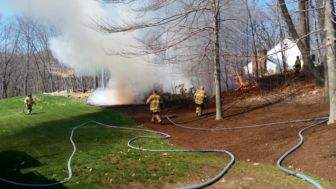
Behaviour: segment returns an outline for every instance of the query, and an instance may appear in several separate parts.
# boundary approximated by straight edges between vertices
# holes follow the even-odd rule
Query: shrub
[[[262,68],[260,69],[261,73],[266,74],[264,73],[268,73],[268,72],[267,68]]]

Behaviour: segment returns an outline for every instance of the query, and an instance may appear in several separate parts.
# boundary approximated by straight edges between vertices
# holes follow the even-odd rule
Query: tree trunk
[[[98,87],[98,76],[95,76],[94,90],[96,90]]]
[[[223,119],[222,108],[221,94],[220,73],[220,66],[219,47],[219,0],[210,0],[213,18],[213,29],[214,49],[215,53],[214,58],[215,74],[216,102],[216,120],[218,120]]]
[[[309,17],[307,17],[307,11],[301,11],[303,10],[307,10],[308,7],[307,6],[308,1],[306,0],[299,0],[299,10],[301,10],[299,13],[299,21],[300,35],[301,37],[307,35],[309,32],[309,28],[308,21]],[[301,40],[305,47],[304,52],[301,51],[302,55],[305,53],[305,55],[310,57],[310,50],[309,40],[309,36],[305,36],[307,37],[303,37]],[[304,60],[301,72],[305,74],[307,73],[308,69],[308,65],[306,61]],[[309,54],[307,54],[308,52]],[[307,60],[307,57],[306,58]]]
[[[324,63],[324,68],[325,82],[325,86],[323,99],[323,103],[326,104],[330,102],[329,91],[329,85],[328,70],[328,65],[326,61]],[[325,60],[328,58],[324,57],[324,61]]]
[[[105,84],[104,79],[105,81],[104,67],[102,70],[101,86],[103,91],[105,88]]]
[[[2,91],[1,89],[2,93],[1,95],[2,99],[8,98],[7,97],[7,92],[6,77],[7,65],[6,63],[3,71],[2,74]]]
[[[66,79],[68,78],[62,77],[63,79],[66,90],[66,96],[68,96],[69,90],[68,84]]]
[[[213,93],[212,84],[211,80],[210,67],[209,66],[211,65],[207,64],[208,68],[207,72],[208,70],[208,76],[209,86],[211,93],[212,95]],[[206,56],[209,61],[210,63],[211,61],[211,60],[206,54]]]
[[[73,77],[70,77],[71,82],[72,86],[72,92],[75,92],[75,83]]]
[[[98,82],[97,71],[98,70],[94,69],[93,78],[94,82],[93,80],[93,91],[95,91],[96,90],[98,86]]]
[[[325,60],[328,65],[328,72],[329,92],[330,106],[329,119],[328,124],[333,123],[335,122],[336,116],[336,60],[334,52],[335,50],[335,26],[333,22],[335,21],[333,13],[334,13],[334,5],[333,0],[326,0],[325,13],[325,21],[324,25],[325,29],[326,45],[326,60]]]
[[[35,91],[31,93],[37,94],[38,92],[38,88],[36,83],[33,77],[31,77],[31,81],[32,81],[34,87],[32,87],[34,88],[30,90],[34,91],[33,90]]]
[[[312,61],[310,57],[310,50],[309,45],[307,48],[307,43],[304,43],[302,39],[301,40],[297,32],[290,16],[286,5],[285,0],[279,0],[280,5],[282,12],[283,17],[284,17],[288,27],[288,29],[290,33],[295,40],[299,40],[297,43],[297,45],[303,57],[304,64],[306,64],[307,65],[310,72],[314,77],[315,78],[315,82],[317,86],[323,86],[323,79],[322,77],[315,68]],[[304,1],[306,0],[301,0],[298,2]]]
[[[81,76],[81,81],[82,93],[86,92],[84,90],[83,76]]]
[[[58,74],[56,77],[55,86],[58,93],[59,91],[59,85],[58,84],[59,78]]]
[[[93,76],[93,88],[92,86],[94,92],[96,89],[96,77],[94,73]]]
[[[41,74],[40,67],[38,65],[38,61],[36,56],[35,55],[34,53],[35,64],[36,63],[37,70],[40,75],[43,86],[44,92],[47,92],[46,87],[44,82],[42,72]]]
[[[318,23],[319,29],[324,29],[324,14],[325,10],[323,9],[319,9],[315,11],[317,12]],[[324,4],[325,0],[317,0],[315,1],[316,3],[316,8],[323,8],[324,6]],[[320,36],[320,37],[323,41],[324,38],[324,31],[320,31],[322,32],[319,32]],[[322,46],[323,44],[323,43],[322,41]]]
[[[212,79],[210,72],[210,67],[209,66],[211,65],[208,64],[208,71],[207,69],[208,73],[209,86],[210,88],[211,94],[213,94],[212,84],[211,77]]]
[[[318,55],[320,62],[321,62],[323,58],[322,57],[321,52],[319,48],[320,46],[320,42],[318,37],[318,33],[316,32],[315,32],[314,36],[315,40],[314,43],[315,41],[315,48],[317,49]],[[312,11],[313,26],[313,30],[315,31],[317,31],[317,24],[315,11]],[[310,2],[310,7],[313,8],[311,9],[316,8],[313,3],[312,0],[308,1]]]
[[[326,61],[326,49],[323,48],[318,51],[321,52],[322,50],[322,57],[324,57],[320,60],[322,61],[324,66],[325,84],[324,95],[323,99],[323,103],[329,103],[329,89],[328,69],[328,65]],[[324,23],[325,25],[324,16],[325,10],[323,9],[318,9],[317,11],[316,9],[318,21],[319,30],[320,29],[323,31],[319,32],[321,40],[322,40],[322,47],[324,47],[326,42],[325,38]],[[316,0],[316,8],[320,8],[324,7],[324,0]]]
[[[28,95],[28,88],[27,90],[28,86],[28,64],[25,70],[24,81],[24,95]]]
[[[283,39],[284,41],[283,37],[282,28],[282,23],[281,16],[278,17],[280,17],[279,26],[279,34],[281,49],[283,48]],[[284,74],[286,75],[287,68],[285,54],[284,56],[284,51],[281,51],[281,56],[283,64],[283,66]],[[279,65],[280,69],[281,74],[282,72],[281,73],[281,68]],[[278,6],[277,9],[278,11]]]
[[[91,91],[91,85],[93,77],[88,77],[88,84],[86,85],[87,89],[87,91]]]
[[[51,92],[55,92],[54,87],[53,79],[50,73],[49,75],[51,88]]]

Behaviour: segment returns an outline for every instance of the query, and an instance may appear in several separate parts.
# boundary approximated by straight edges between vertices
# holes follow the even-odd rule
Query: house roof
[[[285,39],[287,39],[294,42],[294,38],[292,37],[288,37]]]
[[[266,59],[271,62],[278,65],[278,64],[283,65],[283,63],[281,59],[277,59],[272,57],[267,57]]]
[[[270,61],[270,62],[275,64],[278,65],[280,64],[281,67],[283,67],[283,61],[280,59],[275,58],[271,57],[268,57],[267,60]],[[288,63],[286,63],[287,68],[290,67]]]

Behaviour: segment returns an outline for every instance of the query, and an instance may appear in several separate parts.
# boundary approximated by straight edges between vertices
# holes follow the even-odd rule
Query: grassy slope
[[[74,148],[69,141],[71,130],[76,126],[88,121],[93,120],[106,124],[127,127],[142,128],[142,126],[134,123],[129,115],[119,112],[85,106],[85,99],[77,99],[45,95],[38,95],[33,99],[44,109],[33,111],[34,115],[14,114],[22,110],[24,97],[16,97],[0,101],[0,116],[11,115],[0,119],[0,178],[23,183],[50,183],[63,180],[68,177],[67,162]],[[230,159],[199,153],[175,153],[169,152],[165,157],[161,153],[143,152],[130,149],[126,144],[128,140],[140,135],[155,135],[147,133],[130,131],[125,131],[103,127],[96,124],[90,123],[76,130],[73,138],[78,150],[72,162],[73,178],[66,184],[53,187],[54,188],[108,188],[114,186],[128,188],[132,185],[140,188],[161,187],[171,183],[186,182],[187,186],[191,184],[197,184],[214,176],[228,163]],[[226,181],[215,184],[220,188],[235,188],[240,186],[250,188],[294,188],[311,187],[309,184],[297,178],[289,176],[276,169],[275,165],[268,165],[260,164],[256,167],[251,163],[238,160],[225,177]],[[141,145],[145,148],[158,149],[178,149],[178,147],[172,146],[161,139],[142,139],[134,142],[134,145]],[[0,188],[19,188],[12,186],[0,181]],[[328,182],[317,180],[325,187],[335,186]],[[233,181],[234,185],[230,186]]]

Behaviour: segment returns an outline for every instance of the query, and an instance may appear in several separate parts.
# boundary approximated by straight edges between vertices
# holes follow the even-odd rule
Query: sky
[[[3,16],[7,17],[8,16],[13,16],[13,12],[9,9],[7,8],[8,6],[8,0],[0,0],[0,6],[1,4],[0,8],[0,12]]]

